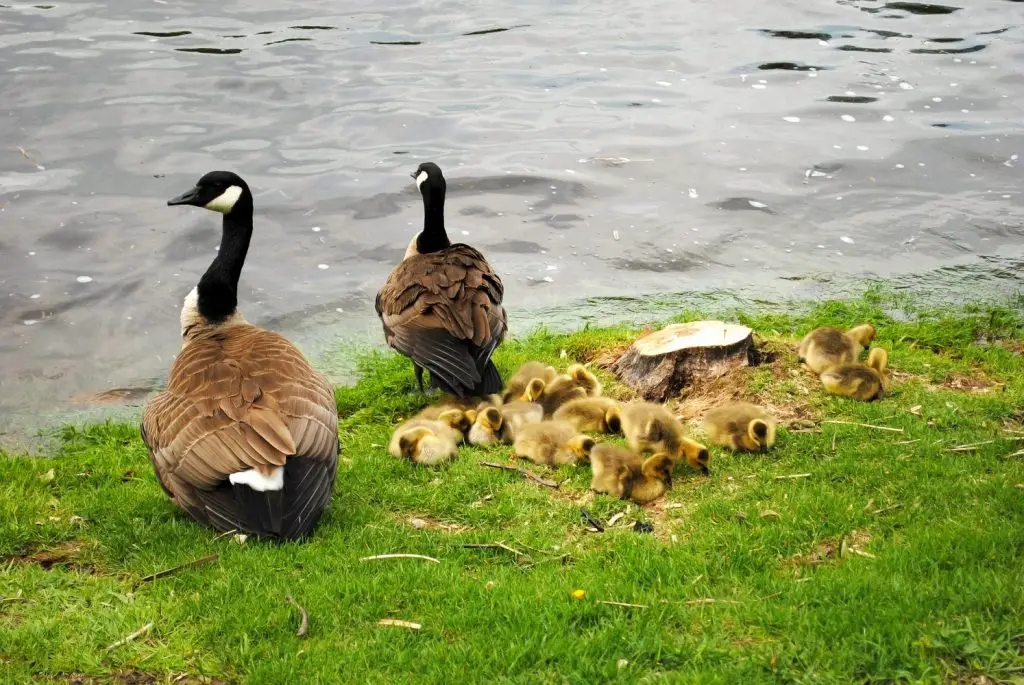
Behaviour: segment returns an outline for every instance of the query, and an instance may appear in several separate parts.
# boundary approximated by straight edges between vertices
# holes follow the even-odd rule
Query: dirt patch
[[[57,676],[48,682],[69,685],[153,685],[165,683],[173,683],[177,685],[226,685],[227,681],[203,676],[194,676],[183,673],[179,674],[171,673],[157,675],[139,671],[126,671],[101,675],[70,674]]]
[[[73,540],[61,543],[54,547],[50,548],[28,550],[19,554],[6,557],[4,561],[19,564],[34,564],[45,570],[50,570],[56,567],[71,570],[91,573],[95,571],[94,565],[82,562],[83,551],[87,545],[82,541]]]
[[[452,534],[456,534],[471,530],[471,526],[460,524],[440,521],[425,515],[415,515],[401,519],[401,522],[418,530],[432,530],[440,531]]]
[[[872,540],[870,535],[867,531],[855,530],[848,535],[839,539],[828,539],[818,542],[810,552],[797,554],[787,561],[786,565],[794,567],[815,566],[826,564],[836,561],[843,557],[854,555],[859,556],[872,556],[863,548]]]
[[[974,374],[970,375],[959,373],[952,373],[942,380],[942,387],[953,390],[975,393],[982,393],[987,392],[1004,387],[1004,386],[984,377],[979,371]]]

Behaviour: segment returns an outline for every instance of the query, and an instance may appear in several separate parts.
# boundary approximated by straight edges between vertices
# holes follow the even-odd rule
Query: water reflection
[[[545,317],[532,314],[577,297],[622,298],[617,305],[592,305],[603,316],[650,293],[691,292],[821,295],[822,282],[862,284],[865,272],[931,288],[938,271],[959,297],[967,288],[1018,285],[1020,243],[1021,33],[1001,0],[953,4],[844,0],[810,6],[744,2],[697,16],[679,3],[413,3],[390,0],[353,10],[320,0],[185,6],[162,2],[114,5],[74,0],[47,5],[1,5],[0,58],[9,153],[0,158],[0,414],[13,425],[31,423],[69,397],[88,398],[106,411],[110,402],[138,402],[145,389],[158,385],[177,349],[177,309],[218,245],[217,218],[201,211],[168,214],[162,204],[182,186],[212,168],[237,169],[251,182],[256,196],[257,226],[239,295],[246,318],[292,335],[313,357],[321,358],[340,338],[379,341],[372,295],[423,219],[408,172],[424,158],[439,161],[449,180],[448,221],[452,238],[483,248],[504,278],[513,331]],[[559,309],[562,323],[578,323],[583,309]]]

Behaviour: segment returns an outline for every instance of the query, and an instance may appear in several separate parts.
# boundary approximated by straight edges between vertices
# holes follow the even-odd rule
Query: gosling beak
[[[200,193],[198,186],[193,188],[167,201],[167,206],[188,205],[194,205],[198,200]]]
[[[769,450],[767,444],[762,444],[761,443],[760,448],[761,453],[765,453]]]
[[[710,475],[710,470],[708,466],[704,465],[703,464],[700,468],[702,475],[706,476]]]

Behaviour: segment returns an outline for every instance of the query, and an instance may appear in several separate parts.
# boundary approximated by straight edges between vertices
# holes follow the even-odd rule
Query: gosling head
[[[860,344],[863,348],[870,348],[871,344],[876,336],[876,329],[870,322],[856,326],[848,331],[847,335]]]
[[[167,206],[188,205],[204,208],[227,215],[235,211],[245,210],[252,211],[252,195],[245,181],[235,173],[227,171],[213,171],[202,176],[193,188],[167,201]]]
[[[591,453],[596,443],[592,438],[582,434],[573,438],[568,445],[569,449],[576,457],[579,462],[590,463]]]
[[[774,440],[774,436],[772,428],[769,423],[761,419],[754,419],[748,426],[748,436],[754,446],[756,446],[762,453],[767,452]]]
[[[533,402],[540,398],[546,387],[545,383],[542,379],[536,378],[530,381],[520,399],[529,402]]]
[[[618,434],[622,433],[621,413],[619,407],[613,407],[606,412],[605,421],[608,432],[612,434]]]
[[[439,420],[465,435],[472,427],[475,417],[475,411],[473,416],[462,410],[458,409],[450,409],[443,412],[439,415]]]
[[[407,431],[400,436],[399,441],[399,449],[402,456],[409,459],[413,458],[420,444],[423,440],[433,436],[432,431],[425,427],[418,427]]]
[[[670,455],[664,452],[660,452],[649,457],[643,464],[641,469],[644,475],[655,479],[662,482],[667,486],[671,486],[672,480],[672,472],[674,463]]]

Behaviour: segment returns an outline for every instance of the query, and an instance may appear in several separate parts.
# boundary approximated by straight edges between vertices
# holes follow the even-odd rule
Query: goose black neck
[[[424,212],[424,227],[417,240],[417,251],[422,254],[433,252],[448,248],[451,244],[446,232],[444,221],[444,212],[445,192],[443,188],[432,187],[423,192]]]
[[[223,216],[222,237],[218,253],[200,280],[198,286],[198,311],[209,323],[219,323],[231,316],[237,309],[237,287],[248,249],[253,228],[253,217],[251,199],[244,205],[241,198],[231,212]]]

